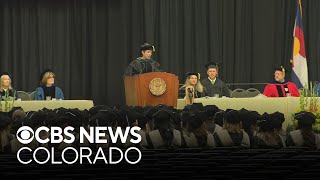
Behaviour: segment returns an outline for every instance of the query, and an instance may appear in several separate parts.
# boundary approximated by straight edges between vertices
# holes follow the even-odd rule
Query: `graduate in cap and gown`
[[[239,112],[235,110],[229,109],[227,109],[225,114],[225,118],[224,122],[223,129],[219,130],[214,134],[214,138],[216,146],[220,146],[224,147],[229,146],[233,146],[250,147],[250,139],[248,135],[245,131],[242,130],[242,124],[240,118]]]
[[[290,96],[297,97],[301,96],[296,85],[293,83],[285,80],[285,70],[282,66],[280,67],[275,68],[275,74],[274,72],[275,81],[272,83],[267,85],[264,90],[263,94],[268,97],[286,97],[289,92],[290,94]]]
[[[208,96],[213,97],[214,97],[215,94],[218,94],[220,98],[221,97],[223,96],[230,97],[230,91],[226,84],[223,81],[218,78],[218,64],[216,63],[210,62],[205,65],[207,72],[208,77],[203,79],[201,82],[201,83],[205,88]]]
[[[17,99],[17,94],[16,90],[13,89],[11,84],[11,80],[12,76],[7,72],[3,72],[0,76],[1,81],[0,82],[0,94],[1,100],[5,100],[6,99],[6,95],[9,100]]]
[[[142,56],[132,61],[127,68],[125,72],[125,76],[133,76],[139,74],[147,73],[152,72],[161,72],[163,71],[161,68],[159,63],[151,58],[152,54],[155,50],[154,46],[151,45],[147,43],[141,45],[140,49]]]
[[[52,70],[48,69],[46,69],[46,70],[42,72],[40,78],[41,86],[36,89],[35,96],[35,100],[46,100],[49,98],[50,100],[54,98],[64,100],[64,95],[62,91],[59,87],[55,86],[55,74]]]
[[[187,73],[187,78],[184,85],[179,89],[179,98],[183,98],[189,94],[186,94],[186,87],[192,86],[193,88],[194,86],[194,98],[198,98],[205,97],[207,94],[205,89],[201,83],[200,80],[200,74],[196,72],[191,72]],[[191,91],[190,93],[192,93]]]
[[[316,117],[313,113],[309,112],[301,111],[303,112],[296,113],[294,119],[296,119],[298,122],[297,130],[291,131],[288,136],[287,139],[287,146],[309,147],[310,149],[315,150],[320,148],[320,139],[318,134],[314,133],[312,126],[315,123]]]

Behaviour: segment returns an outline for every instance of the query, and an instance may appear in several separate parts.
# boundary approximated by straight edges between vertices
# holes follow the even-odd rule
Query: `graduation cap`
[[[219,110],[219,108],[215,105],[208,105],[204,106],[203,110],[205,111],[207,116],[209,117],[213,117]]]
[[[136,123],[138,120],[138,114],[137,112],[130,109],[124,109],[120,110],[120,117],[121,115],[120,121],[119,123],[121,127],[132,127],[134,123]]]
[[[233,124],[241,123],[240,122],[240,120],[239,111],[231,109],[227,109],[226,111],[225,118],[226,122]]]
[[[284,114],[277,111],[278,112],[273,112],[275,113],[271,114],[272,123],[274,128],[278,129],[282,127],[283,122],[285,121]]]
[[[260,128],[259,131],[265,131],[269,132],[273,131],[274,127],[273,128],[272,120],[268,119],[264,119],[266,120],[258,120],[257,122],[257,126]]]
[[[9,79],[12,79],[12,77],[10,73],[8,72],[2,72],[0,75],[1,78],[3,75],[7,75],[11,78]]]
[[[203,110],[204,107],[202,103],[193,103],[193,104],[185,106],[183,110],[186,111],[196,111]]]
[[[155,51],[155,47],[151,45],[148,43],[144,43],[144,44],[140,46],[140,51],[144,51],[148,50]]]
[[[282,66],[276,66],[274,70],[276,71],[280,71],[284,73],[285,75],[285,68]]]
[[[216,125],[217,123],[219,126],[223,126],[223,122],[225,117],[225,111],[222,110],[216,113],[215,114],[213,119]]]
[[[172,115],[166,110],[159,110],[158,112],[153,115],[153,118],[154,124],[156,128],[165,129],[169,129],[170,123],[170,119],[171,121]]]
[[[197,77],[200,81],[200,73],[196,72],[188,72],[187,74],[187,78],[188,77],[192,75],[198,76]]]
[[[214,68],[218,70],[218,69],[220,65],[221,64],[219,64],[215,62],[207,62],[209,63],[205,64],[205,68],[207,69]]]
[[[90,116],[97,114],[100,110],[110,110],[112,109],[104,105],[97,105],[89,109],[89,116]]]
[[[315,123],[316,116],[312,113],[310,112],[302,111],[298,113],[296,113],[294,118],[298,120],[298,124],[304,126],[310,126]]]
[[[196,129],[202,126],[206,119],[206,117],[205,112],[203,112],[199,111],[189,116],[187,120],[189,127],[193,128],[191,129]]]

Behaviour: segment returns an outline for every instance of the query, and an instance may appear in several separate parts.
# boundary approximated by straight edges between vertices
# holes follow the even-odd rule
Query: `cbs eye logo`
[[[23,126],[19,128],[16,134],[16,136],[19,142],[23,144],[29,144],[34,138],[34,133],[33,129],[28,126]]]

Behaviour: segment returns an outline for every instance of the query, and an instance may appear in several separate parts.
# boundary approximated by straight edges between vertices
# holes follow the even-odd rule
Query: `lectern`
[[[146,73],[133,76],[125,76],[124,78],[126,101],[127,106],[155,106],[160,104],[164,104],[168,106],[177,107],[179,81],[177,76],[173,74],[169,73],[161,72],[153,72],[149,73]]]

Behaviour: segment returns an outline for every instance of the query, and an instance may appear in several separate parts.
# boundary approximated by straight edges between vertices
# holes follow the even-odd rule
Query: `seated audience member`
[[[220,79],[218,77],[218,67],[217,63],[213,63],[211,62],[205,65],[205,66],[207,70],[207,75],[209,76],[201,81],[201,82],[205,89],[208,96],[213,97],[217,94],[221,97],[224,96],[229,97],[230,95],[230,91],[226,84]]]
[[[284,140],[283,140],[279,134],[274,131],[274,125],[273,121],[279,121],[279,119],[273,119],[272,115],[265,113],[264,115],[263,113],[262,120],[257,121],[257,125],[259,128],[257,135],[254,138],[254,142],[252,146],[254,147],[263,148],[272,148],[277,149],[286,147]]]
[[[187,131],[183,132],[183,137],[186,147],[192,148],[199,147],[215,147],[214,138],[212,134],[206,131],[205,122],[207,118],[207,117],[204,112],[196,112],[188,117],[187,122]]]
[[[138,126],[139,122],[138,119],[140,119],[140,114],[132,109],[131,109],[127,108],[129,109],[121,109],[120,112],[120,119],[118,124],[122,129],[124,135],[125,133],[125,131],[127,127],[131,127]],[[143,148],[147,148],[148,144],[146,139],[146,135],[145,131],[141,130],[137,132],[141,137],[141,139],[140,144],[134,144],[129,141],[132,139],[136,139],[136,137],[131,137],[130,133],[129,133],[125,143],[119,143],[118,147],[119,146],[122,147],[127,148],[131,146],[135,146]]]
[[[207,118],[205,122],[206,128],[206,129],[209,133],[213,134],[218,130],[222,129],[222,127],[217,124],[216,123],[214,119],[215,119],[215,115],[222,110],[219,110],[217,106],[213,105],[208,105],[204,107],[204,111],[206,114],[208,118]]]
[[[14,135],[10,134],[11,126],[11,122],[12,122],[11,118],[10,118],[5,114],[0,114],[0,152],[4,152],[5,150],[5,146],[7,146],[14,137]]]
[[[9,73],[5,72],[1,74],[0,79],[1,80],[0,85],[0,94],[1,100],[6,100],[4,99],[10,100],[17,99],[17,91],[12,88],[11,79],[11,75]]]
[[[229,108],[226,112],[225,117],[225,121],[222,129],[216,132],[214,136],[216,146],[235,146],[250,147],[250,139],[247,133],[242,130],[242,127],[241,122],[239,116],[239,112],[235,110],[231,110]]]
[[[200,74],[195,72],[189,72],[191,73],[187,73],[187,78],[184,85],[180,88],[179,93],[179,98],[184,98],[186,95],[186,88],[190,86],[192,86],[194,89],[194,98],[198,98],[206,96],[206,91],[204,87],[202,85],[200,81]],[[191,90],[190,93],[192,93]]]
[[[21,119],[26,117],[26,114],[24,110],[20,107],[14,107],[8,112],[8,116],[12,118],[13,122],[14,121],[18,119]]]
[[[56,99],[60,99],[64,100],[64,95],[62,91],[59,87],[55,86],[55,75],[53,71],[48,69],[42,73],[40,78],[41,84],[41,86],[36,89],[35,96],[35,100],[50,100],[54,98]]]
[[[284,115],[283,113],[278,112],[274,112],[275,113],[271,114],[272,118],[273,116],[272,121],[274,129],[275,132],[280,135],[283,140],[286,141],[287,135],[285,131],[283,130],[282,126],[285,120]]]
[[[242,108],[239,112],[241,122],[243,130],[247,133],[250,139],[250,142],[252,142],[253,138],[256,134],[256,126],[257,120],[261,117],[259,113],[255,111],[250,111],[243,108]]]
[[[285,69],[281,66],[282,67],[277,67],[275,70],[274,77],[275,79],[273,83],[267,85],[264,90],[263,94],[268,97],[285,97],[289,94],[294,97],[299,97],[300,95],[300,94],[296,85],[293,83],[285,80]]]
[[[303,112],[297,113],[295,115],[295,119],[299,121],[298,122],[297,130],[291,131],[289,134],[287,138],[287,147],[291,146],[308,147],[313,150],[318,149],[320,148],[320,142],[319,135],[313,132],[312,126],[315,122],[316,117],[313,113],[309,112],[301,111]]]
[[[172,149],[176,148],[181,147],[182,142],[181,133],[177,130],[173,128],[171,123],[172,119],[171,114],[166,110],[162,109],[157,112],[153,115],[153,130],[147,134],[147,141],[150,148],[159,149],[163,149],[161,148],[168,149]]]

